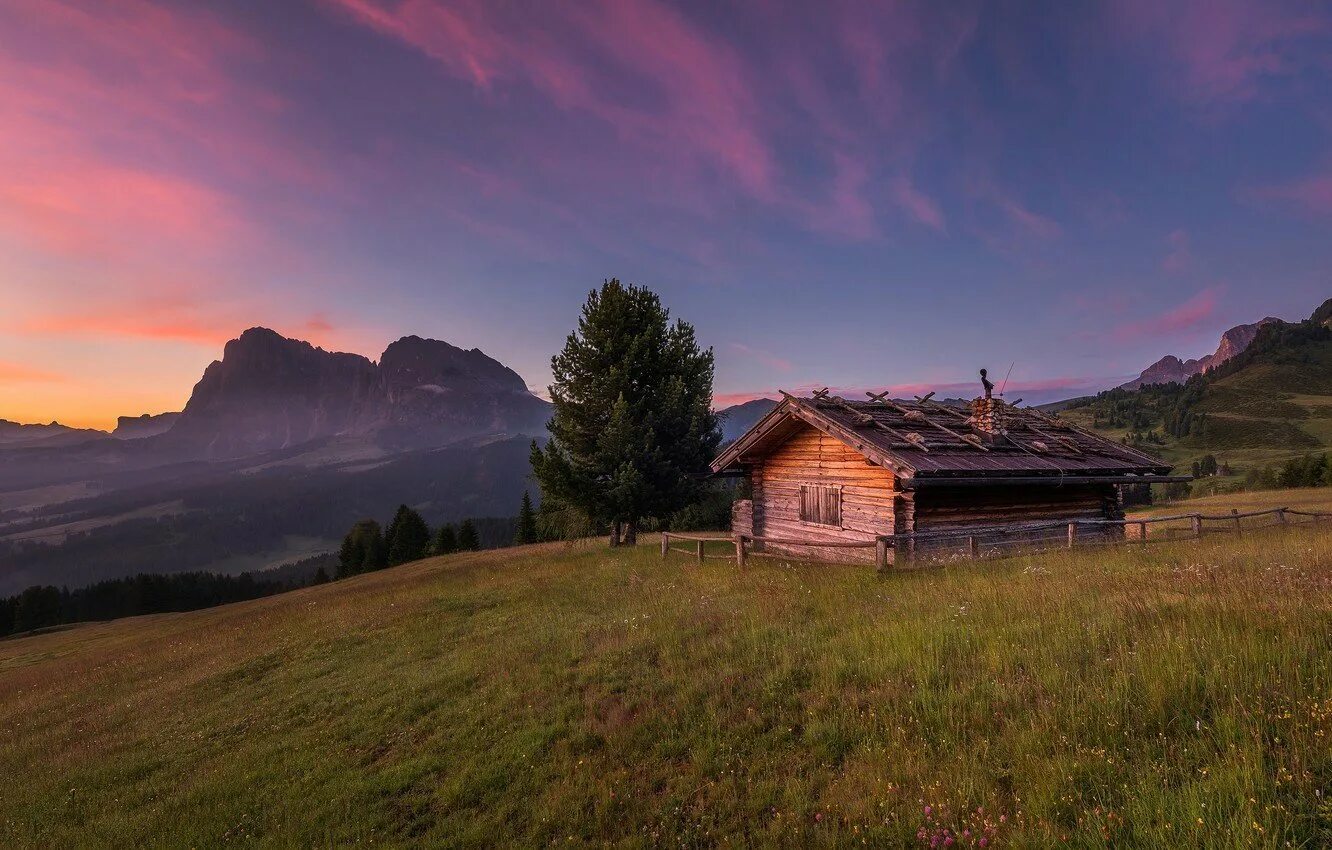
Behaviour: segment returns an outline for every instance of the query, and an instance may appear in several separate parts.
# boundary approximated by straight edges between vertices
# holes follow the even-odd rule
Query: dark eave
[[[904,478],[899,482],[902,490],[916,490],[926,488],[969,487],[984,486],[1061,486],[1081,484],[1113,484],[1122,485],[1184,482],[1193,481],[1191,476],[1115,474],[1098,475],[1075,475],[1009,476],[931,476]]]

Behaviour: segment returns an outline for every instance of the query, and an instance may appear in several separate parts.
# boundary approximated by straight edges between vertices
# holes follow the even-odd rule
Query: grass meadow
[[[1050,846],[1318,847],[1332,839],[1332,526],[952,565],[876,576],[871,568],[755,558],[745,572],[724,561],[662,560],[652,539],[632,551],[558,544],[440,558],[283,595],[194,613],[136,618],[0,642],[0,846],[103,845],[525,845]]]

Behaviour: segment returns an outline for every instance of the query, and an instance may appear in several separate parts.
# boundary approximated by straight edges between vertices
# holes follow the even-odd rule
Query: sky
[[[973,394],[978,367],[1010,376],[1007,394],[1045,400],[1113,386],[1169,352],[1188,358],[1211,352],[1224,328],[1270,315],[1302,319],[1332,292],[1332,4],[1301,2],[914,3],[418,0],[220,0],[215,2],[0,0],[0,418],[107,428],[118,416],[181,409],[204,367],[243,329],[260,324],[328,348],[377,356],[391,340],[413,333],[487,351],[540,389],[588,291],[610,276],[650,287],[715,350],[717,403],[818,386]]]

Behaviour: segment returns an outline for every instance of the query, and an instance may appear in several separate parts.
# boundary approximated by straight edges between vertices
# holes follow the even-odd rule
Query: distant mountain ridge
[[[368,434],[400,449],[439,446],[465,438],[491,434],[544,434],[550,404],[530,393],[517,373],[477,349],[463,350],[442,341],[409,336],[388,345],[378,364],[359,354],[331,352],[263,328],[252,328],[226,344],[222,359],[209,365],[176,422],[158,438],[164,446],[194,457],[225,458],[283,449],[325,437]]]
[[[525,489],[540,500],[530,480],[529,445],[545,439],[551,404],[530,393],[520,374],[477,349],[465,350],[443,341],[407,336],[387,346],[378,363],[358,354],[331,352],[264,328],[251,328],[226,344],[220,358],[205,369],[181,413],[121,417],[114,432],[0,422],[0,596],[36,582],[80,584],[142,572],[257,569],[334,550],[341,535],[354,521],[369,516],[385,518],[398,503],[413,505],[432,523],[515,514]]]
[[[1150,384],[1185,383],[1191,377],[1219,366],[1246,350],[1263,326],[1273,323],[1282,323],[1281,319],[1266,317],[1258,322],[1236,326],[1224,332],[1214,353],[1197,359],[1183,360],[1174,355],[1167,355],[1150,366],[1133,380],[1121,385],[1121,389],[1133,390]]]

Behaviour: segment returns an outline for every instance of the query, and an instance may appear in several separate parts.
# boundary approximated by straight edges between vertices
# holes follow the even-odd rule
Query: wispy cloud
[[[1270,82],[1293,76],[1310,67],[1325,62],[1324,48],[1315,39],[1332,31],[1332,16],[1319,4],[1263,2],[1256,0],[1180,0],[1163,4],[1154,0],[1119,0],[1108,7],[1112,30],[1151,46],[1165,85],[1180,99],[1200,108],[1236,105],[1259,97]]]
[[[1152,337],[1194,333],[1210,328],[1216,317],[1220,292],[1220,287],[1210,287],[1199,292],[1184,302],[1153,316],[1120,324],[1113,328],[1109,335],[1112,339],[1122,342]]]
[[[1241,191],[1241,196],[1261,202],[1273,202],[1284,205],[1315,215],[1332,215],[1332,170],[1311,174],[1289,182],[1252,187]]]
[[[946,222],[943,212],[937,202],[917,189],[908,176],[900,176],[893,182],[892,195],[896,203],[916,221],[940,232],[946,231]]]
[[[763,350],[754,348],[739,342],[733,342],[729,344],[731,349],[772,369],[783,372],[790,372],[793,367],[792,361]]]

